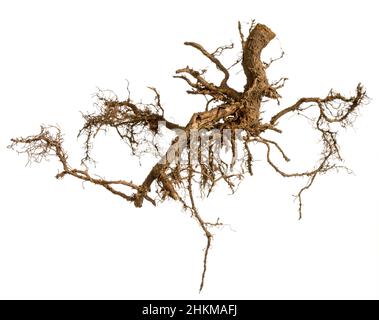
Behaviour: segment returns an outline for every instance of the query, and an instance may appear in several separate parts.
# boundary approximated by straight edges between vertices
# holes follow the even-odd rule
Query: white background
[[[149,298],[174,299],[188,298],[259,299],[375,299],[379,298],[379,267],[378,142],[377,74],[378,66],[377,30],[378,29],[376,1],[188,1],[15,1],[1,1],[0,8],[0,178],[0,298],[74,298],[136,299]],[[366,87],[372,103],[363,107],[353,129],[341,130],[340,141],[346,164],[355,174],[330,174],[317,179],[312,189],[305,195],[304,219],[297,221],[297,208],[292,196],[304,182],[283,179],[266,166],[264,161],[255,161],[254,176],[246,178],[235,195],[231,196],[221,190],[199,205],[201,212],[209,219],[220,217],[227,226],[214,232],[214,243],[210,254],[205,289],[198,294],[202,256],[205,240],[196,222],[175,203],[165,203],[154,209],[148,204],[138,209],[101,189],[70,178],[58,182],[54,177],[58,169],[56,160],[25,168],[26,158],[6,149],[11,137],[38,133],[40,123],[59,124],[65,134],[65,145],[73,165],[79,164],[81,142],[75,139],[82,122],[79,111],[91,111],[95,88],[112,89],[123,99],[126,94],[126,78],[131,82],[132,98],[147,101],[153,98],[146,86],[155,86],[160,90],[167,114],[183,124],[194,111],[202,110],[203,100],[185,95],[186,85],[172,76],[176,69],[189,65],[195,67],[209,64],[194,50],[181,44],[185,41],[197,41],[210,50],[233,40],[238,46],[237,20],[247,22],[253,18],[271,27],[278,37],[266,51],[265,57],[280,55],[280,43],[286,54],[285,58],[271,67],[270,76],[273,81],[282,75],[291,78],[283,91],[283,108],[303,96],[325,96],[331,87],[350,95],[360,80]],[[107,137],[99,136],[94,152],[99,161],[96,173],[109,177],[116,177],[141,181],[151,166],[150,161],[143,161],[140,169],[137,161],[129,157],[127,147],[111,134]],[[285,146],[296,167],[309,168],[318,157],[317,138],[308,132],[306,123],[294,119],[282,122]],[[238,89],[243,85],[243,74],[238,67],[233,73],[233,83]],[[263,159],[262,150],[256,149],[255,160]]]

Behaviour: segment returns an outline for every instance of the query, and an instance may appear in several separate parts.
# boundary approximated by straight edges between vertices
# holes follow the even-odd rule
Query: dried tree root
[[[149,88],[155,93],[155,101],[150,104],[139,104],[132,101],[129,94],[127,100],[120,100],[115,96],[107,96],[103,91],[97,94],[99,112],[83,115],[85,122],[78,135],[85,137],[84,149],[85,153],[80,170],[70,166],[67,155],[62,146],[63,141],[60,129],[52,126],[42,127],[39,134],[23,138],[13,138],[10,147],[21,153],[26,153],[31,161],[39,162],[45,158],[55,155],[62,165],[62,171],[55,176],[60,179],[67,175],[96,184],[132,203],[137,207],[142,207],[146,199],[155,206],[157,200],[163,201],[170,198],[181,203],[192,215],[199,224],[207,240],[204,255],[200,287],[200,292],[204,285],[208,254],[212,243],[212,235],[210,228],[222,225],[218,220],[214,223],[205,222],[199,213],[195,204],[195,193],[202,197],[210,195],[218,181],[223,181],[234,193],[236,185],[247,173],[252,175],[253,156],[250,147],[255,143],[264,145],[267,149],[266,158],[268,164],[283,177],[308,177],[306,185],[297,193],[299,216],[301,218],[303,204],[302,197],[303,193],[312,186],[317,176],[331,170],[341,168],[341,158],[336,136],[336,124],[343,127],[351,125],[355,118],[357,108],[365,102],[366,94],[364,88],[359,84],[354,95],[349,98],[331,90],[325,98],[302,98],[292,105],[273,115],[268,123],[261,121],[261,108],[265,99],[281,100],[278,91],[285,85],[286,77],[270,84],[266,75],[266,70],[276,59],[264,64],[261,60],[261,52],[276,35],[266,25],[251,23],[248,38],[244,36],[240,22],[238,26],[242,49],[242,56],[234,65],[241,64],[246,78],[243,93],[228,86],[230,68],[226,68],[218,58],[225,50],[232,49],[234,45],[218,47],[212,54],[196,42],[186,42],[184,44],[197,50],[215,66],[224,76],[219,85],[205,79],[205,70],[196,70],[187,66],[177,70],[175,77],[183,80],[191,87],[186,93],[205,96],[208,100],[204,111],[193,114],[186,125],[182,126],[166,120],[159,92],[154,88]],[[129,145],[134,155],[139,155],[142,147],[148,147],[152,150],[159,151],[159,146],[153,138],[161,130],[159,124],[175,133],[175,137],[172,141],[170,147],[148,173],[142,184],[138,185],[126,180],[109,180],[97,178],[90,174],[87,164],[91,161],[91,152],[93,140],[99,130],[110,127]],[[318,111],[318,116],[312,120],[321,138],[323,147],[319,161],[315,166],[307,171],[288,173],[279,168],[271,159],[271,153],[273,149],[279,152],[285,161],[290,160],[278,143],[263,137],[266,131],[271,130],[279,134],[283,132],[278,128],[278,123],[289,114],[305,115],[312,108]],[[228,162],[220,157],[219,152],[223,147],[233,156]],[[131,191],[130,195],[117,190],[117,186],[129,187]],[[243,151],[243,157],[238,160],[240,165],[237,169],[237,156],[240,147]],[[152,194],[153,190],[158,194],[155,198]]]

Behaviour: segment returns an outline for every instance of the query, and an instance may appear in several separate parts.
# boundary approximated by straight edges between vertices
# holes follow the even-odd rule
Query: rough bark
[[[269,87],[268,82],[266,75],[265,69],[261,60],[261,53],[264,48],[268,45],[271,40],[275,38],[275,33],[271,31],[271,29],[266,26],[262,24],[257,24],[250,33],[247,39],[244,43],[243,48],[243,55],[242,64],[244,72],[246,76],[245,92],[252,88],[255,80],[262,84],[258,87],[267,88]]]

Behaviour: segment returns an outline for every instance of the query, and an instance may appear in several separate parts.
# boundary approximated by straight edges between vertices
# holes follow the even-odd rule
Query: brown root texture
[[[261,107],[265,99],[273,99],[279,101],[281,97],[277,90],[283,88],[286,77],[270,84],[265,72],[270,65],[261,61],[261,52],[275,37],[275,33],[267,26],[252,22],[245,38],[240,22],[238,27],[241,43],[241,57],[236,64],[241,64],[245,75],[245,85],[242,93],[228,85],[230,68],[225,67],[219,59],[224,51],[233,48],[233,45],[219,47],[212,53],[196,42],[185,42],[186,46],[193,48],[201,54],[222,73],[222,79],[218,85],[205,79],[206,70],[198,70],[188,67],[178,69],[174,77],[185,81],[189,85],[188,94],[206,96],[207,102],[204,111],[194,113],[185,125],[181,125],[167,120],[158,89],[150,88],[156,97],[151,104],[135,103],[130,97],[130,91],[127,100],[119,100],[116,96],[108,97],[101,91],[97,94],[98,106],[97,112],[83,115],[84,124],[78,135],[84,137],[84,157],[79,168],[72,167],[68,160],[68,156],[63,147],[63,139],[59,127],[43,126],[38,134],[26,137],[14,138],[10,147],[21,153],[26,153],[30,161],[39,162],[47,157],[56,156],[62,168],[55,178],[69,176],[98,185],[138,207],[142,207],[146,201],[155,206],[157,202],[171,199],[178,202],[190,212],[199,225],[206,238],[200,285],[200,291],[204,285],[208,256],[212,241],[211,228],[223,225],[219,220],[211,223],[204,221],[196,206],[196,198],[208,196],[219,182],[223,182],[234,192],[237,184],[245,175],[252,174],[253,158],[251,146],[259,143],[266,148],[266,158],[268,165],[284,177],[303,177],[307,179],[305,186],[297,193],[299,216],[301,218],[303,202],[302,194],[311,187],[317,176],[342,167],[335,124],[344,127],[351,125],[355,118],[357,109],[365,102],[366,94],[362,85],[358,84],[354,95],[347,97],[332,90],[324,97],[303,97],[293,104],[272,115],[268,123],[261,120]],[[159,133],[160,125],[176,134],[170,146],[160,157],[157,162],[146,174],[146,178],[138,185],[126,179],[114,180],[107,180],[90,173],[87,164],[92,161],[91,152],[93,141],[98,131],[105,128],[112,128],[131,149],[134,155],[138,157],[139,149],[148,145],[158,150],[159,146],[150,137]],[[317,110],[317,116],[312,121],[321,138],[321,155],[316,165],[303,172],[284,172],[271,158],[272,149],[278,151],[286,162],[290,160],[282,147],[275,141],[265,138],[265,131],[272,131],[276,134],[280,134],[279,122],[286,119],[289,114],[306,115],[309,109]],[[223,147],[231,156],[231,160],[227,162],[218,155]],[[118,190],[119,186],[130,188],[130,193]],[[238,150],[242,150],[243,157],[237,158]]]

